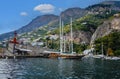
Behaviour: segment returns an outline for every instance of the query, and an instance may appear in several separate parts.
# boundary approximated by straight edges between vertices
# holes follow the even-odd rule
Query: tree
[[[113,55],[113,50],[110,48],[108,48],[107,55],[109,56],[113,56],[114,54]]]
[[[95,43],[95,48],[97,52],[101,52],[101,43],[103,42],[104,47],[103,47],[105,54],[114,55],[120,55],[119,51],[120,53],[119,49],[120,51],[120,32],[116,31],[113,31],[113,32],[106,36],[96,39],[94,45]]]

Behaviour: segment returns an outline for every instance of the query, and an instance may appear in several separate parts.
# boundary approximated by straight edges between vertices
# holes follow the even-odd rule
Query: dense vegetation
[[[101,49],[102,43],[103,45],[104,54],[106,55],[110,53],[113,55],[118,56],[119,55],[120,57],[120,32],[115,31],[110,34],[101,38],[97,39],[95,42],[95,46],[96,52],[101,53],[102,50]]]
[[[48,46],[51,50],[52,49],[59,51],[60,49],[60,45],[59,41],[54,40],[52,39],[53,40],[47,39],[47,48]],[[88,45],[86,44],[79,44],[73,43],[73,51],[77,53],[81,53],[86,49]],[[65,50],[66,52],[70,52],[71,50],[70,46],[70,42],[66,42],[65,47],[66,47]],[[64,48],[63,49],[64,51]]]
[[[92,30],[95,30],[99,25],[103,23],[103,19],[98,17],[95,15],[90,14],[85,16],[84,17],[79,19],[74,22],[73,23],[73,28],[74,32],[76,30],[88,31],[92,32]]]
[[[106,10],[103,16],[103,14],[89,14],[81,18],[74,21],[73,22],[73,31],[86,31],[84,32],[90,31],[88,32],[94,33],[94,32],[97,28],[99,26],[106,20],[113,18],[113,15],[118,12],[112,11],[110,12],[112,13],[108,13]],[[78,44],[74,43],[74,51],[78,53],[79,53],[85,50],[88,46],[88,44],[86,45],[82,44]],[[69,33],[70,31],[70,24],[68,24],[64,25],[64,26],[63,30],[64,28],[64,33]],[[59,34],[59,28],[55,30],[49,33],[53,34]],[[55,44],[55,42],[54,43],[54,44],[49,44],[51,45],[55,45],[55,46],[56,49],[56,46],[58,50],[59,49],[59,45],[56,45],[56,44],[60,44],[58,42]],[[98,49],[97,47],[97,50],[102,50],[100,48]],[[51,49],[53,46],[50,46]]]
[[[78,31],[76,30],[83,31],[90,31],[92,34],[96,29],[99,25],[100,25],[106,20],[112,18],[113,15],[119,12],[114,10],[108,11],[110,10],[106,10],[101,13],[97,14],[88,14],[85,16],[79,19],[75,20],[73,20],[73,24],[72,28],[73,26],[73,31]],[[70,24],[66,24],[62,27],[64,27],[63,30],[64,28],[64,33],[69,33],[70,31]],[[50,32],[52,34],[59,34],[59,28],[56,29]]]
[[[95,15],[89,14],[81,18],[74,21],[73,20],[73,24],[72,28],[73,26],[73,31],[75,31],[79,30],[80,32],[80,30],[84,31],[88,31],[93,32],[93,30],[95,30],[99,25],[103,23],[103,18],[101,18]],[[70,31],[70,24],[67,24],[62,27],[64,27],[63,30],[64,28],[64,33],[69,33]],[[59,28],[57,28],[57,29],[52,31],[51,34],[59,34]]]
[[[81,53],[85,50],[86,50],[88,45],[86,44],[78,44],[74,43],[73,46],[73,50],[77,53]]]

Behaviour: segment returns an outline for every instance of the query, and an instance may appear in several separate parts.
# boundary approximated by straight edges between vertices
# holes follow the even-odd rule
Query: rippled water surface
[[[36,58],[29,58],[27,59],[0,59],[0,79],[9,79],[7,78],[16,79],[120,79],[120,60],[103,60],[99,59],[87,58],[80,60],[76,60],[54,59]]]

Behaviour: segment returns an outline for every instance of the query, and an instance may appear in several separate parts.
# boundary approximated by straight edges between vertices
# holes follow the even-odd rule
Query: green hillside
[[[102,43],[103,45],[104,54],[107,55],[108,51],[111,50],[113,54],[113,55],[118,56],[119,55],[120,57],[120,32],[114,31],[113,32],[106,36],[96,39],[95,44],[95,46],[96,52],[101,53],[102,49],[101,51],[101,47]]]

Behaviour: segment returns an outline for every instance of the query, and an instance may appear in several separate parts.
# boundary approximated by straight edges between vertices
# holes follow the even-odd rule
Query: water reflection
[[[63,78],[69,79],[74,78],[74,74],[73,63],[75,61],[71,60],[64,60],[64,61],[61,59],[59,60],[58,69],[60,77],[60,79],[65,79]]]
[[[0,62],[0,79],[5,79],[9,78],[13,76],[13,71],[15,70],[14,65],[12,66],[11,67],[12,61],[9,62],[8,60],[3,60],[1,61]]]
[[[55,59],[48,59],[40,58],[36,59],[32,58],[34,59],[22,59],[14,60],[10,59],[4,60],[6,59],[0,59],[0,79],[9,79],[7,78],[16,79],[119,79],[120,77],[120,61],[112,61],[89,58],[80,60],[73,60]]]

